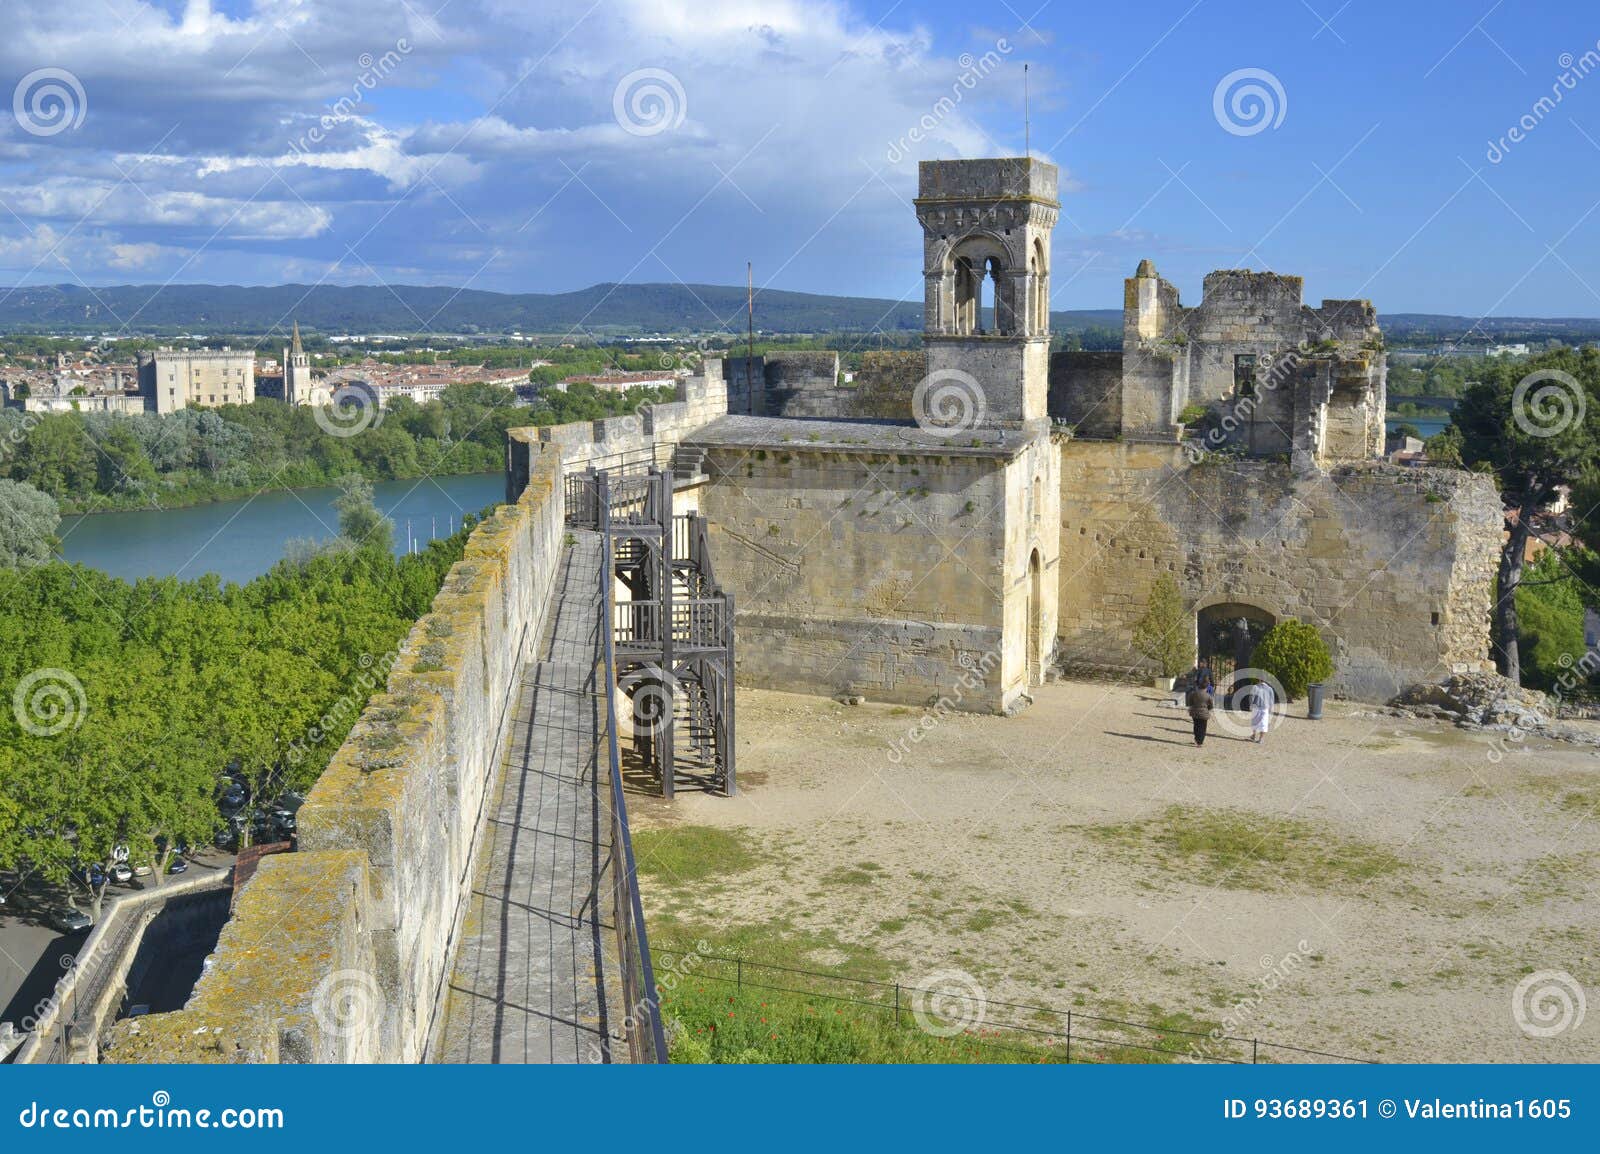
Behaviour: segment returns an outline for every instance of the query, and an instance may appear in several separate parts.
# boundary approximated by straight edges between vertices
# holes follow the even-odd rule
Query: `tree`
[[[1497,666],[1506,677],[1521,682],[1517,592],[1535,519],[1548,509],[1561,487],[1582,484],[1600,452],[1600,349],[1589,347],[1582,350],[1562,349],[1523,362],[1497,361],[1485,368],[1484,380],[1468,387],[1452,419],[1461,432],[1463,464],[1490,468],[1496,476],[1506,513],[1506,537],[1501,551],[1494,619],[1494,641]]]
[[[1327,680],[1335,672],[1330,650],[1314,626],[1294,619],[1284,619],[1268,630],[1251,656],[1250,665],[1275,677],[1291,701],[1303,696],[1310,684]]]
[[[86,494],[92,490],[97,474],[93,448],[79,423],[80,419],[76,414],[54,414],[42,418],[19,445],[12,473],[14,478],[27,481],[38,489],[59,498]]]
[[[392,548],[393,523],[375,506],[372,484],[359,474],[349,474],[338,479],[341,494],[333,503],[338,514],[341,535],[356,549],[369,549],[387,554]]]
[[[1463,439],[1459,428],[1451,424],[1424,442],[1424,448],[1429,464],[1441,467],[1454,468],[1462,468],[1462,451]]]
[[[1193,648],[1189,631],[1189,622],[1176,581],[1171,575],[1163,574],[1152,587],[1146,612],[1133,628],[1132,643],[1138,652],[1158,665],[1162,677],[1177,677],[1190,667]]]
[[[1390,436],[1395,439],[1402,441],[1407,438],[1422,440],[1421,430],[1414,424],[1407,422],[1401,422],[1391,431]]]
[[[55,534],[60,521],[58,504],[53,498],[26,484],[7,479],[0,479],[0,568],[18,568],[38,565],[50,560],[57,542]]]

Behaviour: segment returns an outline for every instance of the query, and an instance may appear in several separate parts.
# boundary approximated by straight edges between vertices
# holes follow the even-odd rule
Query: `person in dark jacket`
[[[1197,683],[1191,688],[1186,696],[1186,704],[1193,723],[1194,740],[1197,747],[1203,746],[1213,709],[1213,700],[1210,690]]]

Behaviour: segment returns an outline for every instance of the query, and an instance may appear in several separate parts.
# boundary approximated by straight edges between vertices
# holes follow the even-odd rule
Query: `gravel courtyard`
[[[1333,702],[1324,721],[1308,722],[1298,702],[1260,749],[1244,740],[1243,714],[1195,749],[1185,715],[1152,690],[1069,681],[1042,686],[1033,706],[1014,718],[943,715],[764,691],[740,691],[738,723],[741,794],[733,800],[684,793],[672,804],[635,796],[645,903],[658,939],[701,930],[807,942],[804,963],[822,969],[867,951],[904,982],[938,971],[965,970],[992,999],[1137,1018],[1170,1017],[1233,1034],[1384,1061],[1600,1061],[1600,1006],[1580,1020],[1581,996],[1600,997],[1600,755],[1590,748],[1462,731],[1446,724],[1375,715],[1369,707]]]

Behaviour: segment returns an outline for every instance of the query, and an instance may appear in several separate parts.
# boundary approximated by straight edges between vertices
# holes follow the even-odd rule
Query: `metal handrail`
[[[626,1021],[634,1023],[627,1033],[631,1056],[636,1063],[664,1064],[669,1061],[642,904],[622,782],[616,701],[616,657],[612,626],[614,607],[611,540],[607,476],[603,472],[595,478],[602,554],[601,577],[604,610],[602,620],[605,713],[612,810],[612,853],[616,879],[616,917],[623,976],[623,993],[629,1008]]]

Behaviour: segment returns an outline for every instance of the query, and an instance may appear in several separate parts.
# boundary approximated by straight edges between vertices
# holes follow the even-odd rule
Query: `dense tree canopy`
[[[186,409],[172,414],[28,413],[13,409],[0,410],[0,444],[15,445],[14,452],[0,455],[0,476],[26,483],[58,500],[68,511],[178,505],[243,495],[260,490],[325,485],[350,472],[381,480],[497,471],[503,468],[507,428],[528,425],[547,425],[619,415],[672,396],[673,389],[598,390],[586,385],[544,393],[532,406],[516,404],[507,389],[487,384],[451,385],[440,399],[419,405],[407,398],[395,401],[377,420],[349,436],[327,430],[312,407],[293,407],[271,399],[216,409]]]
[[[449,566],[462,555],[466,529],[412,557],[394,558],[386,549],[348,545],[282,563],[249,584],[224,586],[212,575],[192,581],[148,579],[131,584],[86,567],[58,562],[0,573],[0,809],[0,867],[25,866],[62,883],[78,864],[109,861],[116,846],[126,846],[132,861],[163,867],[176,842],[205,843],[217,832],[219,776],[242,773],[259,799],[311,786],[341,742],[415,619],[426,612]],[[358,486],[345,511],[348,526],[372,532],[370,506],[360,511]]]

